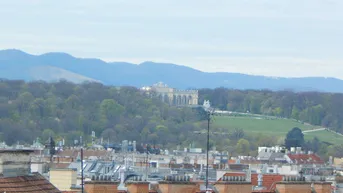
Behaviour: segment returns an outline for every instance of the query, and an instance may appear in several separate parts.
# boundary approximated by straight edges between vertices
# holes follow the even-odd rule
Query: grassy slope
[[[237,117],[219,116],[215,116],[212,123],[213,127],[220,128],[225,128],[229,130],[234,130],[232,129],[238,128],[242,129],[248,133],[256,134],[260,133],[282,137],[286,135],[288,131],[295,127],[298,127],[303,130],[307,130],[311,129],[320,128],[317,126],[307,125],[288,119],[276,119],[270,120],[261,118],[251,117]],[[321,140],[326,141],[332,143],[343,143],[343,137],[334,134],[330,132],[324,131],[318,131],[305,134],[305,139],[309,140],[316,136]]]
[[[309,140],[314,138],[315,137],[316,137],[322,141],[328,142],[334,144],[343,144],[343,137],[338,135],[331,132],[325,131],[315,131],[317,132],[313,132],[307,133],[304,135],[306,140]]]

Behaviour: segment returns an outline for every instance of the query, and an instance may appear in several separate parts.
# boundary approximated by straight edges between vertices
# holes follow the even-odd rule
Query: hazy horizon
[[[1,53],[1,51],[10,50],[15,50],[23,52],[30,55],[38,56],[51,53],[55,53],[66,54],[70,55],[75,58],[82,59],[98,59],[102,61],[107,63],[107,64],[111,65],[111,63],[122,63],[120,62],[132,64],[137,66],[147,62],[151,62],[161,64],[169,64],[187,67],[203,72],[208,73],[227,73],[224,71],[204,71],[200,69],[198,69],[182,64],[175,63],[169,62],[149,61],[144,61],[136,63],[135,62],[119,61],[107,61],[99,58],[83,57],[79,57],[66,52],[51,52],[39,53],[35,54],[27,52],[24,50],[22,50],[14,48],[9,48],[11,49],[6,49],[0,50]],[[343,79],[334,77],[316,76],[294,76],[290,77],[284,76],[272,76],[253,74],[237,72],[226,72],[229,73],[239,73],[247,75],[258,76],[263,76],[271,78],[334,78],[338,79],[343,80]]]
[[[2,30],[0,38],[0,49],[18,49],[31,54],[41,54],[49,52],[64,52],[79,58],[97,58],[109,62],[123,61],[137,64],[147,61],[170,63],[183,65],[207,72],[236,72],[245,74],[278,77],[332,77],[343,79],[343,57],[340,52],[343,47],[343,39],[341,35],[343,31],[343,2],[338,0],[305,0],[300,2],[295,0],[283,1],[264,0],[260,1],[234,0],[221,0],[214,2],[199,0],[179,1],[181,0],[165,1],[149,0],[143,1],[104,0],[100,2],[89,0],[62,1],[30,0],[19,0],[1,1],[0,20],[2,24]]]

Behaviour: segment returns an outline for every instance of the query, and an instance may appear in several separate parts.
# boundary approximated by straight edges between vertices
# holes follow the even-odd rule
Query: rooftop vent
[[[240,182],[245,181],[246,181],[246,177],[244,176],[223,176],[222,181],[235,181],[237,182],[242,181]]]
[[[301,176],[284,176],[283,179],[283,181],[290,182],[299,182],[303,181],[304,182],[305,181],[305,177]]]
[[[180,182],[188,182],[190,181],[190,177],[188,176],[165,176],[164,179],[165,181]]]

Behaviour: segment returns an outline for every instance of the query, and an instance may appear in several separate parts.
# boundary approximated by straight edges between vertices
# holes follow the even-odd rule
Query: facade
[[[199,105],[198,104],[198,90],[180,90],[173,88],[168,87],[167,85],[161,82],[158,83],[153,85],[154,86],[140,88],[142,89],[141,90],[147,93],[151,94],[155,94],[164,102],[170,104],[168,105],[177,106]]]
[[[71,188],[77,184],[77,173],[76,169],[51,169],[49,175],[49,179],[52,184],[60,190],[63,191],[69,191],[73,189]]]

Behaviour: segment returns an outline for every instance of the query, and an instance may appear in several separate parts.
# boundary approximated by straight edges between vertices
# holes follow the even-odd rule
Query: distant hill
[[[181,89],[194,88],[209,88],[222,87],[238,89],[259,89],[282,90],[305,91],[339,92],[343,93],[343,80],[332,78],[313,77],[303,78],[277,78],[261,76],[255,76],[236,73],[224,73],[226,72],[210,73],[204,72],[180,65],[163,63],[145,62],[138,65],[124,62],[118,62],[108,63],[98,59],[89,59],[77,58],[65,53],[49,53],[36,56],[28,54],[19,50],[2,50],[0,53],[0,78],[9,79],[39,80],[54,81],[52,80],[66,79],[73,82],[92,81],[98,81],[108,85],[116,85],[120,86],[127,85],[139,87],[150,85],[160,81],[165,83],[172,87]]]

